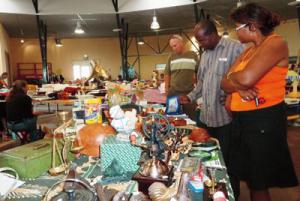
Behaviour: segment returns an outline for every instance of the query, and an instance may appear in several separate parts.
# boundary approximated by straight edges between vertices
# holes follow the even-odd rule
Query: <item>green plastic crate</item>
[[[21,178],[25,178],[26,179],[31,178],[35,178],[41,175],[46,172],[51,168],[52,158],[52,139],[43,139],[28,144],[4,151],[0,153],[0,167],[10,167],[16,170]],[[67,155],[69,160],[73,160],[74,157],[71,153]],[[60,165],[59,161],[59,157],[56,152],[56,164]],[[61,143],[58,143],[60,148],[62,148]]]

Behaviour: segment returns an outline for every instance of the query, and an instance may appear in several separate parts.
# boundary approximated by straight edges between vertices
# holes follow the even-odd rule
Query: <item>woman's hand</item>
[[[252,89],[243,90],[239,90],[237,91],[239,94],[243,99],[243,100],[247,101],[251,101],[255,99],[257,97],[258,93],[258,89],[256,88],[250,88]]]

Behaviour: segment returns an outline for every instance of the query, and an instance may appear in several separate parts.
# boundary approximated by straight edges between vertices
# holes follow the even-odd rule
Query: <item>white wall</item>
[[[289,56],[297,56],[297,53],[300,48],[300,34],[298,22],[298,19],[290,19],[292,20],[288,20],[281,23],[275,30],[276,33],[284,37],[288,44],[289,50]],[[235,39],[237,38],[235,30],[230,30],[229,33],[230,37]]]
[[[297,53],[300,48],[300,32],[298,23],[298,19],[293,19],[282,23],[279,27],[277,27],[275,31],[280,35],[282,35],[286,40],[288,44],[289,48],[289,55],[292,56],[297,56]]]

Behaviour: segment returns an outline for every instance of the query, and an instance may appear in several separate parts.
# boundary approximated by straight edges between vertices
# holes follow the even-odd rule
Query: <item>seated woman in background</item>
[[[13,131],[17,134],[19,132],[26,131],[30,136],[30,141],[35,141],[38,137],[38,132],[36,124],[37,118],[33,115],[33,111],[32,100],[27,94],[27,82],[22,80],[18,80],[13,83],[13,87],[9,95],[6,99],[7,125],[9,130]]]
[[[9,87],[6,81],[4,81],[8,78],[8,74],[9,73],[5,72],[1,74],[3,75],[0,76],[0,88],[9,88]]]
[[[237,35],[241,43],[252,43],[252,46],[245,50],[232,66],[227,74],[222,80],[221,87],[228,95],[227,101],[232,112],[233,120],[232,152],[229,161],[228,170],[231,174],[232,185],[237,199],[239,184],[238,180],[245,180],[250,190],[251,201],[270,201],[271,197],[269,193],[269,188],[274,187],[290,187],[298,185],[297,179],[291,158],[287,141],[287,129],[285,107],[284,103],[285,91],[285,80],[288,69],[288,47],[282,36],[280,36],[273,32],[274,28],[280,24],[280,17],[276,14],[254,3],[251,3],[238,8],[231,14],[231,18],[235,21]]]
[[[1,138],[6,139],[7,132],[6,121],[6,113],[5,102],[0,101],[0,137],[3,137]],[[4,88],[8,90],[9,87],[6,81],[7,77],[8,79],[8,74],[9,73],[5,72],[1,74],[0,79],[0,89],[2,89]],[[8,91],[2,91],[0,94],[0,100],[4,100],[6,98],[7,92]]]

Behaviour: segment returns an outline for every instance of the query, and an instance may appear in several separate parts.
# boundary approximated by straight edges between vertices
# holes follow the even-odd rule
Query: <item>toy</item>
[[[153,88],[158,88],[158,71],[157,70],[153,70],[152,75],[152,84]]]

